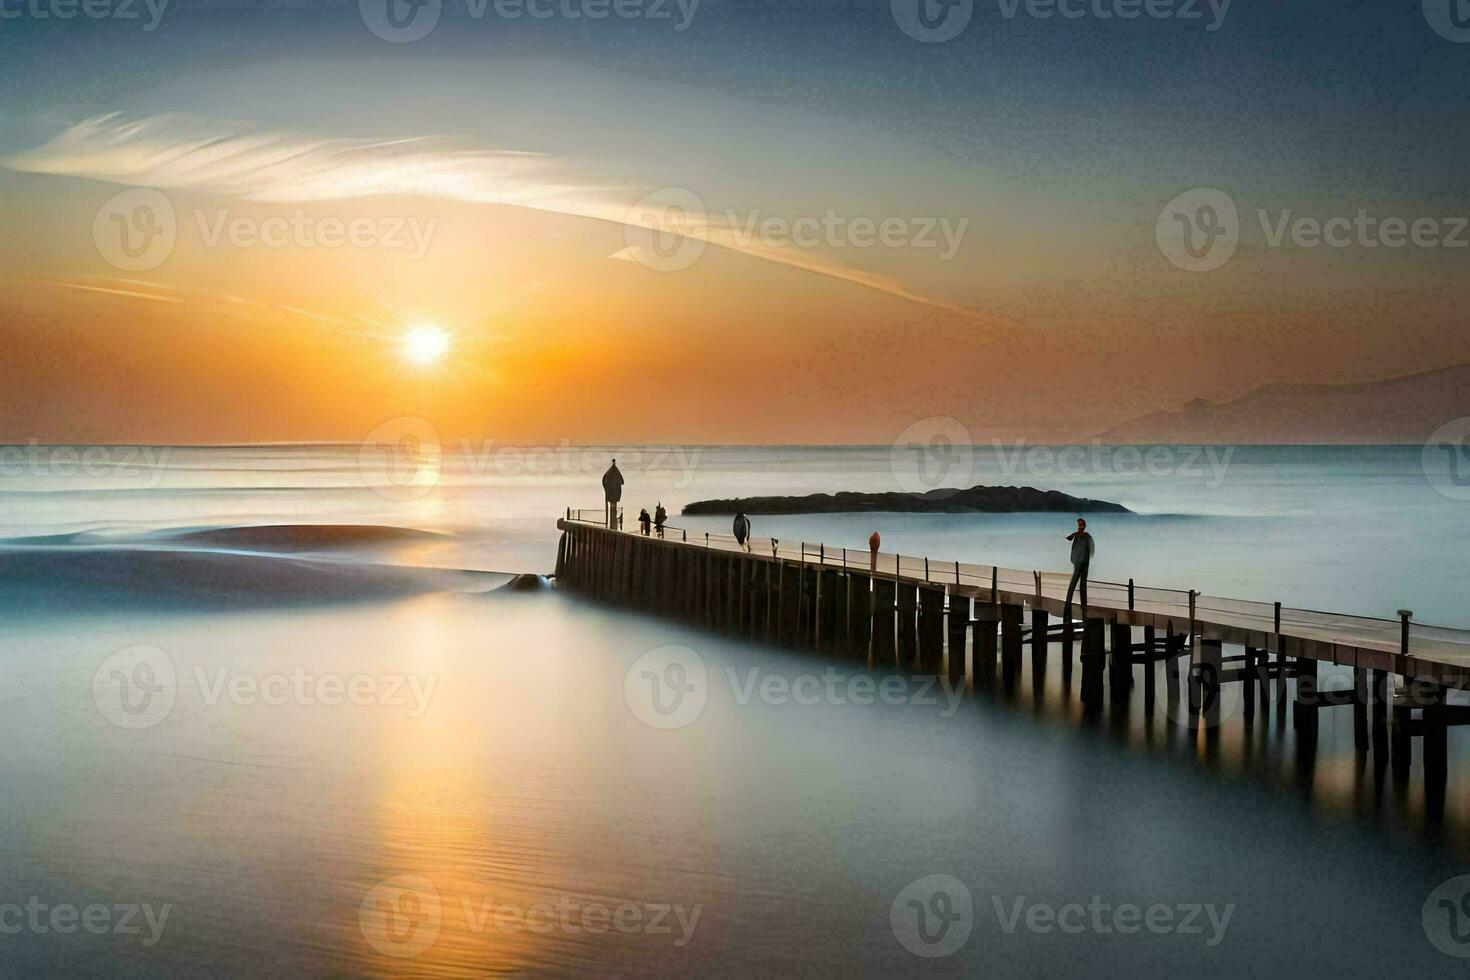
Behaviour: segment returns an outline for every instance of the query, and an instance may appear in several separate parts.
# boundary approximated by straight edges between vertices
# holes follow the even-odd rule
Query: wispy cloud
[[[179,113],[137,117],[114,112],[78,123],[41,145],[0,159],[0,163],[16,171],[89,178],[136,186],[199,191],[261,202],[297,203],[387,195],[413,195],[528,208],[668,233],[633,204],[645,194],[636,181],[594,176],[600,169],[586,162],[516,149],[495,148],[466,137],[426,135],[392,139],[336,138]],[[686,214],[678,233],[732,251],[965,315],[975,312],[918,292],[895,278],[846,266],[821,251],[759,241],[739,233],[717,214]],[[637,245],[612,256],[637,261]]]

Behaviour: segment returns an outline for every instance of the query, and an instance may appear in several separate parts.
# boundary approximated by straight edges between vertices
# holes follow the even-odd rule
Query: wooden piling
[[[1256,672],[1256,651],[1254,647],[1245,646],[1242,664],[1242,684],[1243,714],[1246,719],[1253,719],[1255,714]]]
[[[1033,606],[1031,612],[1031,635],[1032,667],[1033,675],[1041,675],[1045,671],[1048,646],[1049,616],[1048,612],[1038,606]]]
[[[1104,663],[1106,658],[1105,641],[1106,622],[1100,618],[1085,618],[1083,622],[1081,652],[1082,671],[1081,698],[1084,705],[1094,709],[1100,706],[1103,699]]]
[[[850,654],[866,661],[869,653],[871,622],[871,593],[872,579],[870,575],[863,572],[852,571],[847,574],[846,629],[846,647]]]
[[[1115,619],[1111,623],[1111,651],[1109,661],[1109,682],[1111,700],[1116,703],[1128,700],[1132,682],[1132,627]]]
[[[993,685],[996,675],[996,664],[999,647],[999,607],[989,602],[975,602],[974,614],[973,669],[976,685]]]
[[[1144,697],[1146,706],[1150,706],[1154,703],[1156,695],[1156,631],[1154,626],[1145,626],[1143,630],[1144,664]]]
[[[1320,702],[1318,690],[1319,672],[1318,661],[1310,658],[1298,658],[1296,666],[1296,679],[1293,718],[1295,727],[1300,731],[1307,730],[1314,727],[1316,709]]]
[[[1368,723],[1369,697],[1368,669],[1355,666],[1353,670],[1353,704],[1355,747],[1358,752],[1362,753],[1367,751],[1370,745]]]
[[[839,647],[840,600],[845,592],[837,571],[830,569],[823,569],[819,574],[817,602],[817,638],[818,650],[834,651]]]
[[[968,633],[971,616],[972,599],[968,596],[963,596],[952,590],[949,597],[946,663],[948,679],[957,686],[965,682],[967,670],[966,658]]]
[[[1191,714],[1203,712],[1205,724],[1210,727],[1218,726],[1221,717],[1222,687],[1222,644],[1220,640],[1201,637],[1196,640],[1197,661],[1192,672]]]
[[[1023,607],[1019,604],[1004,603],[1000,605],[1001,656],[1003,682],[1009,687],[1019,675],[1022,657],[1023,639],[1022,635]]]
[[[871,636],[871,661],[875,666],[892,667],[895,661],[895,612],[896,590],[894,581],[890,578],[875,578],[872,595]]]
[[[918,668],[921,674],[938,676],[943,670],[944,639],[945,632],[944,611],[945,594],[942,587],[922,586],[918,589],[919,607],[919,657]]]
[[[896,592],[896,603],[898,655],[900,665],[904,670],[915,669],[918,665],[917,620],[918,612],[917,591],[914,584],[900,581],[895,584]]]
[[[1443,780],[1447,768],[1447,735],[1448,721],[1447,688],[1440,684],[1424,683],[1421,697],[1422,715],[1423,763],[1427,780]]]

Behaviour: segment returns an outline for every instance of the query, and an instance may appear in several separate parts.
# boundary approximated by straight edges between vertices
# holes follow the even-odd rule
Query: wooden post
[[[1128,700],[1132,681],[1132,627],[1115,619],[1111,622],[1111,653],[1109,661],[1109,681],[1111,700],[1116,703]]]
[[[1368,672],[1366,668],[1353,666],[1353,704],[1355,747],[1360,754],[1366,752],[1369,747],[1368,714]]]
[[[896,605],[898,637],[899,662],[903,668],[910,669],[917,665],[917,620],[918,610],[915,585],[910,581],[896,583]]]
[[[840,602],[843,593],[838,573],[834,570],[824,568],[820,574],[818,606],[818,634],[820,649],[835,650],[839,644]]]
[[[1210,727],[1218,726],[1221,716],[1222,686],[1221,680],[1222,660],[1222,640],[1199,637],[1196,643],[1198,659],[1192,680],[1191,714],[1203,711],[1205,724]]]
[[[1401,640],[1398,668],[1397,672],[1401,675],[1406,677],[1410,675],[1408,660],[1410,625],[1412,614],[1412,610],[1400,609],[1396,611],[1400,619],[1401,627],[1400,636]]]
[[[1423,763],[1427,781],[1443,781],[1447,767],[1447,731],[1448,725],[1447,688],[1439,684],[1423,683],[1422,705]]]
[[[1020,604],[1000,604],[1001,655],[1003,683],[1008,687],[1017,679],[1020,669],[1023,644],[1022,640],[1023,608]]]
[[[866,661],[870,642],[871,617],[870,613],[872,580],[870,575],[856,571],[850,571],[847,576],[847,633],[846,638],[848,651]]]
[[[1315,712],[1320,702],[1318,693],[1319,665],[1317,660],[1303,657],[1297,659],[1297,673],[1293,716],[1295,727],[1299,730],[1305,730],[1313,726],[1308,723],[1315,719]]]
[[[1276,700],[1278,705],[1284,704],[1287,686],[1287,672],[1285,646],[1281,631],[1281,602],[1277,601],[1274,605],[1274,634],[1276,649],[1276,655],[1275,659],[1277,668],[1276,691]]]
[[[1386,736],[1389,702],[1389,673],[1385,670],[1375,669],[1371,671],[1372,725],[1375,741],[1380,741]]]
[[[1271,698],[1270,673],[1270,655],[1267,648],[1263,647],[1257,650],[1256,667],[1260,699],[1263,708],[1270,704]]]
[[[1400,652],[1396,659],[1396,672],[1404,678],[1407,697],[1392,703],[1392,722],[1391,727],[1392,765],[1399,778],[1406,778],[1411,767],[1412,749],[1411,729],[1412,706],[1416,700],[1416,685],[1413,678],[1409,676],[1408,656],[1409,636],[1409,626],[1412,615],[1412,610],[1400,609],[1398,613],[1401,625],[1400,636]]]
[[[731,556],[724,559],[724,565],[727,570],[726,580],[728,589],[722,626],[726,632],[737,633],[742,619],[743,581],[740,557]]]
[[[938,675],[943,670],[944,640],[945,633],[944,610],[945,595],[943,589],[925,585],[919,588],[919,668],[922,673]]]
[[[1157,665],[1155,656],[1156,634],[1155,626],[1145,626],[1143,643],[1145,652],[1144,661],[1144,696],[1146,706],[1150,706],[1154,703],[1156,695],[1156,669]]]
[[[1184,636],[1173,632],[1173,623],[1169,622],[1166,629],[1165,650],[1166,698],[1168,704],[1173,705],[1180,699],[1180,662],[1183,650]]]
[[[824,606],[831,603],[831,592],[823,571],[819,569],[815,575],[815,580],[813,604],[813,622],[812,635],[813,649],[822,650],[830,637],[830,627],[825,630],[823,620],[825,611]],[[828,587],[824,596],[824,586]]]
[[[1101,705],[1103,688],[1104,664],[1106,658],[1105,645],[1106,622],[1099,618],[1087,618],[1083,620],[1081,653],[1082,669],[1082,703],[1092,709]]]
[[[1391,763],[1396,775],[1401,778],[1407,778],[1412,761],[1412,744],[1411,733],[1412,715],[1411,698],[1407,696],[1403,698],[1391,697],[1391,718],[1390,729]],[[1408,690],[1412,691],[1412,684]]]
[[[966,649],[972,602],[971,597],[959,595],[955,590],[950,591],[948,612],[947,675],[952,683],[957,686],[964,683],[966,678]]]
[[[977,602],[974,609],[973,670],[976,685],[993,685],[996,674],[996,661],[998,650],[999,609],[995,604],[988,602]]]
[[[803,555],[803,560],[795,569],[800,581],[799,598],[799,614],[797,626],[799,644],[804,647],[812,646],[815,633],[815,610],[817,598],[818,577],[815,570],[806,563]]]
[[[777,643],[784,645],[788,639],[789,633],[788,626],[790,599],[787,588],[787,582],[788,576],[786,562],[778,559],[776,563],[775,580],[775,636]]]
[[[893,666],[895,655],[894,633],[896,588],[893,578],[880,577],[874,580],[871,635],[872,639],[871,661],[874,665]]]
[[[1256,685],[1255,680],[1255,666],[1256,652],[1254,647],[1245,646],[1242,664],[1242,681],[1243,713],[1245,718],[1250,719],[1254,718]]]
[[[1038,606],[1033,606],[1031,612],[1031,629],[1032,669],[1033,675],[1040,676],[1045,670],[1048,644],[1049,616],[1048,612]]]

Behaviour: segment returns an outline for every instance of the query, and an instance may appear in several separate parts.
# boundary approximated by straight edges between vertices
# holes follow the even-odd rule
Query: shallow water
[[[210,470],[208,452],[189,451],[189,466],[148,491],[10,484],[9,536],[92,531],[80,542],[0,553],[8,613],[0,623],[0,973],[191,975],[582,973],[1131,975],[1149,972],[1393,975],[1457,968],[1434,943],[1452,924],[1430,893],[1470,868],[1470,742],[1455,728],[1447,798],[1427,803],[1419,767],[1397,782],[1379,752],[1356,753],[1349,708],[1322,711],[1316,740],[1302,740],[1274,705],[1247,724],[1232,686],[1219,730],[1194,732],[1164,698],[1085,718],[1055,649],[1039,679],[1027,663],[1013,691],[954,692],[839,660],[747,644],[555,593],[486,591],[505,579],[412,568],[549,569],[569,477],[455,477],[415,500],[397,501],[314,474],[290,491],[241,489],[260,478]],[[1100,518],[1100,546],[1166,576],[1191,555],[1200,568],[1251,520],[1282,529],[1253,548],[1290,570],[1296,588],[1342,606],[1358,594],[1308,573],[1372,558],[1378,568],[1417,565],[1463,589],[1453,514],[1401,451],[1367,450],[1335,485],[1280,461],[1231,492],[1243,499],[1273,481],[1280,513]],[[360,541],[268,558],[243,541],[181,557],[160,530],[240,524],[364,520],[449,532],[444,539]],[[736,487],[841,486],[820,452],[713,449],[685,489],[669,473],[630,473],[630,491],[663,480],[666,505]],[[980,561],[1064,532],[1048,517],[882,518],[885,536]],[[698,658],[708,677],[703,708],[666,730],[636,694],[648,654],[673,645]],[[1077,492],[1184,511],[1189,492],[1093,484]],[[871,518],[784,518],[796,534],[865,536]],[[55,907],[98,908],[97,931],[52,928]],[[1403,540],[1368,519],[1383,494],[1415,534]],[[315,449],[272,452],[308,471],[349,458]],[[1247,545],[1238,542],[1219,580],[1256,581]],[[873,489],[895,489],[885,454],[866,450]],[[1149,528],[1153,547],[1125,548],[1123,528]],[[1120,905],[1155,914],[1156,929],[1116,914]],[[1320,533],[1344,525],[1379,529],[1356,536]],[[936,942],[915,939],[919,909]],[[782,482],[781,458],[803,475]]]

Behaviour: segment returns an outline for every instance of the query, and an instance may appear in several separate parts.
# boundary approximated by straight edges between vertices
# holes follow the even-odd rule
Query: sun
[[[449,333],[439,326],[431,324],[421,324],[410,327],[403,336],[401,343],[402,353],[406,360],[416,365],[426,367],[437,363],[449,349],[451,339]]]

